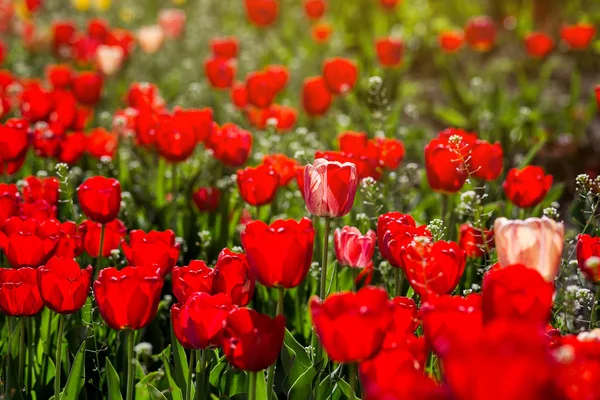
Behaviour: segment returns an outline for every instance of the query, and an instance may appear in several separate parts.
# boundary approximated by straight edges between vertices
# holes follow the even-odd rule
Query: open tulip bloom
[[[158,8],[146,1],[74,0],[59,3],[41,0],[0,1],[0,399],[210,400],[215,399],[277,400],[600,400],[600,150],[599,1],[333,0],[241,0],[237,3],[174,0]]]

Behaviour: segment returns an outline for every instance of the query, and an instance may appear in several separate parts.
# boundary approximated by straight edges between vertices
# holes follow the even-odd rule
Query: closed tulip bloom
[[[148,325],[156,315],[164,280],[160,277],[158,269],[150,266],[136,267],[128,266],[120,270],[110,267],[101,270],[97,280],[92,284],[97,304],[102,317],[109,327],[116,330],[129,329],[135,330],[140,329]]]
[[[173,326],[173,331],[178,342],[186,349],[190,350],[194,349],[194,348],[187,338],[183,332],[180,315],[180,307],[184,304],[180,303],[172,305],[170,312],[171,322],[172,328]]]
[[[275,362],[280,352],[285,334],[286,318],[282,315],[272,318],[248,308],[238,308],[231,311],[225,321],[222,346],[224,354],[228,362],[236,368],[247,371],[255,372],[265,369]]]
[[[476,258],[485,256],[486,252],[493,248],[494,242],[493,230],[484,230],[484,231],[469,224],[461,224],[459,231],[459,239],[458,243],[461,249],[463,249],[468,257]]]
[[[84,214],[90,219],[101,224],[105,224],[115,220],[119,213],[121,204],[121,186],[118,180],[111,178],[107,178],[100,176],[94,176],[83,182],[77,189],[78,200]]]
[[[331,24],[326,22],[317,22],[312,25],[311,32],[311,36],[314,41],[318,44],[324,44],[328,42],[333,32],[333,28]]]
[[[572,25],[564,25],[561,29],[560,33],[563,40],[566,42],[570,49],[577,50],[582,50],[587,48],[591,44],[592,40],[596,33],[596,29],[594,25],[585,23],[580,23]]]
[[[355,227],[345,226],[341,229],[334,230],[334,247],[336,256],[338,261],[342,266],[346,266],[354,268],[365,268],[370,264],[374,253],[376,241],[376,235],[374,231],[370,230],[364,235]]]
[[[181,114],[163,115],[159,116],[157,128],[155,134],[158,151],[166,160],[172,163],[178,163],[184,161],[190,157],[193,153],[197,144],[198,139],[196,131],[185,116]]]
[[[276,93],[278,93],[284,89],[287,84],[289,80],[289,72],[287,66],[281,65],[272,64],[265,67],[265,72],[271,80]]]
[[[542,201],[551,188],[553,181],[553,175],[546,175],[541,167],[529,165],[522,169],[513,168],[509,171],[503,184],[504,193],[512,203],[519,207],[524,208],[534,207]]]
[[[192,260],[188,266],[176,267],[173,268],[172,277],[172,290],[179,303],[185,303],[188,298],[194,293],[199,292],[212,293],[213,283],[215,274],[214,270],[206,265],[204,261],[196,260]]]
[[[39,200],[44,200],[51,205],[57,205],[59,197],[59,188],[60,184],[57,178],[54,177],[38,178],[34,176],[29,176],[24,179],[23,194],[23,198],[25,202],[33,202]]]
[[[425,164],[428,182],[432,189],[444,193],[457,193],[462,187],[468,177],[468,172],[465,164],[463,160],[455,147],[449,144],[448,142],[438,138],[434,138],[425,146]]]
[[[314,20],[321,18],[324,14],[326,10],[327,6],[325,0],[304,0],[303,5],[305,14],[309,19]]]
[[[464,28],[464,32],[466,41],[474,50],[481,51],[489,51],[494,46],[497,33],[497,28],[493,20],[487,16],[477,16],[468,20]]]
[[[399,66],[402,62],[404,50],[403,40],[391,37],[385,37],[377,40],[375,44],[376,51],[378,58],[380,64],[385,67],[394,67]]]
[[[342,95],[352,90],[358,78],[358,69],[356,65],[353,61],[346,59],[337,57],[337,58],[330,59],[325,61],[323,67],[323,77],[329,91],[333,94],[340,94]]]
[[[428,237],[414,240],[406,249],[402,257],[405,273],[410,284],[416,293],[425,298],[431,295],[439,295],[451,293],[459,283],[465,269],[466,261],[466,254],[455,242],[439,241],[432,243]]]
[[[82,156],[83,156],[86,149],[86,135],[82,132],[73,132],[66,135],[63,139],[58,156],[58,160],[69,165],[73,165],[77,163]]]
[[[551,37],[544,33],[540,32],[532,32],[525,37],[525,47],[527,52],[529,56],[537,58],[542,58],[549,54],[552,50],[554,46],[554,42]]]
[[[232,307],[231,299],[228,295],[220,293],[213,295],[202,292],[198,292],[192,294],[185,302],[179,306],[179,320],[181,332],[191,346],[196,349],[203,349],[212,348],[218,346],[222,343],[222,336],[223,326],[228,314]]]
[[[213,130],[213,110],[209,106],[201,109],[195,108],[186,108],[186,109],[176,106],[173,110],[173,116],[177,122],[176,125],[180,130],[185,129],[181,126],[190,125],[195,134],[196,138],[196,142],[205,142]]]
[[[139,29],[137,33],[137,38],[141,48],[144,53],[149,54],[153,54],[157,52],[161,47],[164,41],[165,34],[162,28],[158,25],[150,25],[148,26],[144,26]]]
[[[319,76],[305,79],[302,90],[302,103],[304,111],[310,116],[319,116],[325,114],[331,105],[333,98],[323,78]]]
[[[213,151],[213,156],[227,166],[238,167],[246,163],[251,151],[253,139],[251,133],[232,123],[226,123],[220,127],[216,126],[212,133],[209,137],[206,144],[207,148]]]
[[[28,121],[24,119],[11,118],[3,124],[0,124],[0,160],[7,161],[13,161],[21,159],[27,153],[31,140],[31,136],[30,125]]]
[[[284,220],[277,220],[270,225],[258,220],[248,223],[241,235],[241,241],[247,256],[247,260],[256,279],[265,286],[272,287],[292,288],[298,286],[307,276],[312,258],[315,232],[310,219],[304,218],[298,222],[292,219]]]
[[[256,72],[251,72],[246,79],[246,84],[247,99],[250,105],[260,108],[266,108],[272,103],[277,93],[278,89],[275,82],[267,71],[258,71]]]
[[[521,320],[546,326],[551,314],[553,302],[554,284],[546,281],[538,271],[521,264],[502,266],[498,265],[486,273],[483,280],[482,291],[483,295],[482,302],[484,323],[488,323],[493,320],[502,318],[512,320]]]
[[[37,232],[39,237],[43,239],[58,238],[58,243],[55,249],[54,256],[68,258],[73,258],[82,254],[84,249],[83,246],[83,238],[87,227],[83,224],[79,225],[71,221],[60,222],[55,219],[51,218],[45,220],[41,223]]]
[[[19,212],[19,205],[21,196],[16,185],[14,184],[10,184],[0,183],[0,229],[4,226],[5,222],[9,217],[14,216]]]
[[[100,253],[100,241],[102,228],[102,224],[87,220],[83,221],[82,223],[85,227],[85,234],[83,240],[84,248],[88,255],[95,258],[99,256],[101,252],[102,257],[108,257],[111,253],[112,250],[117,250],[122,240],[126,236],[127,229],[121,220],[116,219],[109,223],[104,225],[104,230],[105,230],[102,250]]]
[[[95,60],[99,70],[105,75],[108,76],[113,75],[120,70],[122,64],[125,58],[125,54],[123,49],[119,46],[100,45],[97,49],[95,55]]]
[[[237,170],[237,184],[242,198],[249,204],[255,206],[259,206],[271,203],[275,197],[279,186],[279,176],[273,167],[264,163],[256,167],[248,167],[242,170]]]
[[[403,142],[394,138],[375,138],[369,142],[368,149],[374,147],[377,151],[379,160],[383,167],[392,170],[397,169],[405,155],[405,148]]]
[[[496,219],[494,225],[494,235],[499,264],[505,266],[516,264],[522,264],[539,272],[547,281],[552,282],[556,276],[561,262],[564,240],[564,225],[546,217],[540,218],[529,218],[525,220],[509,220],[505,218]]]
[[[386,226],[386,231],[383,236],[382,245],[380,249],[382,256],[395,268],[405,268],[405,264],[403,258],[407,248],[410,246],[417,237],[421,237],[431,239],[432,235],[425,225],[418,226],[407,224],[401,221],[392,221]]]
[[[238,54],[239,44],[239,40],[235,37],[219,37],[217,38],[212,38],[210,41],[210,47],[213,54],[215,56],[228,59],[232,58],[236,58]]]
[[[90,284],[93,268],[90,266],[82,270],[79,265],[74,259],[67,257],[52,257],[45,265],[38,268],[37,273],[38,284],[41,295],[45,305],[54,312],[62,314],[70,314],[77,311],[82,308],[87,299],[90,288]]]
[[[103,87],[103,77],[99,74],[95,72],[80,72],[75,78],[73,82],[73,92],[79,102],[85,105],[93,106],[99,101]]]
[[[393,313],[392,322],[386,334],[386,338],[384,342],[384,347],[386,348],[393,347],[401,343],[403,339],[405,339],[407,335],[413,335],[420,324],[420,321],[417,312],[417,307],[413,299],[405,297],[396,297],[391,300]]]
[[[370,359],[380,350],[392,320],[392,305],[385,290],[367,286],[355,293],[349,292],[336,293],[323,300],[314,297],[309,304],[313,322],[319,339],[332,361],[343,363],[358,362]]]
[[[378,246],[382,254],[386,258],[384,254],[386,250],[384,243],[384,237],[388,230],[388,225],[393,222],[397,222],[398,224],[407,225],[412,227],[416,227],[416,222],[412,216],[395,211],[394,211],[379,215],[377,222],[377,240]]]
[[[246,255],[242,253],[235,253],[227,249],[223,249],[220,254],[214,269],[214,278],[212,286],[212,294],[223,293],[229,295],[236,306],[246,306],[252,299],[255,288],[255,279],[251,269],[247,261]]]
[[[0,231],[0,247],[5,255],[10,265],[14,268],[30,267],[35,268],[45,263],[54,253],[59,240],[56,236],[46,237],[42,235],[39,228],[41,223],[34,219],[26,219],[24,220],[19,217],[10,217],[5,223],[3,232]]]
[[[71,86],[74,72],[72,68],[67,64],[54,64],[48,65],[45,69],[45,74],[46,78],[50,83],[54,89],[67,89]]]
[[[37,281],[37,272],[35,268],[26,267],[20,269],[0,268],[0,312],[8,316],[17,317],[27,317],[35,315],[42,310],[44,304],[41,297]]]
[[[167,38],[174,39],[180,37],[184,31],[186,19],[186,15],[184,10],[172,8],[167,9],[163,9],[159,11],[158,22],[165,34]]]
[[[499,143],[492,144],[483,140],[477,140],[472,147],[468,161],[470,167],[471,175],[475,178],[487,181],[492,181],[498,178],[502,172],[503,166],[503,149]]]
[[[244,0],[245,8],[247,16],[251,23],[260,27],[266,27],[274,23],[278,14],[279,0]]]
[[[204,212],[213,212],[217,210],[220,204],[221,192],[217,187],[200,187],[192,194],[192,198],[195,204],[199,211]]]
[[[236,72],[236,63],[234,59],[230,59],[214,56],[207,58],[204,64],[205,74],[211,86],[218,89],[226,89],[232,87]]]
[[[358,181],[357,169],[354,163],[341,163],[320,158],[312,164],[308,164],[305,168],[304,173],[304,197],[308,211],[313,215],[321,217],[341,217],[348,214],[351,210],[354,202]]]
[[[456,31],[446,31],[440,32],[438,36],[438,40],[440,47],[444,52],[449,53],[455,53],[460,49],[464,42],[464,35],[462,31],[458,30]]]
[[[593,237],[587,234],[579,234],[576,247],[576,254],[579,268],[586,278],[593,283],[598,283],[600,280],[600,237]]]
[[[232,85],[230,94],[231,102],[239,109],[244,109],[248,104],[248,93],[245,84],[242,82],[237,82]]]
[[[279,183],[280,187],[288,185],[296,176],[297,160],[290,158],[283,154],[269,154],[264,156],[262,161],[264,165],[268,165],[274,168],[279,177]]]
[[[129,264],[135,266],[150,265],[154,265],[158,266],[163,277],[170,273],[179,258],[180,244],[175,242],[175,234],[172,230],[160,231],[151,231],[147,233],[141,230],[134,230],[129,233],[129,244],[124,240],[121,244],[124,254]]]

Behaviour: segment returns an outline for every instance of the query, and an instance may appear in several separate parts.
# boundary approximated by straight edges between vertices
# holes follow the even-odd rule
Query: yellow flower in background
[[[107,11],[111,6],[111,0],[93,0],[93,5],[96,10],[103,11]]]
[[[90,0],[72,0],[72,4],[75,9],[82,12],[88,11],[90,7]]]
[[[185,0],[172,0],[172,3],[176,5],[181,5],[185,4]]]
[[[134,19],[135,15],[135,11],[131,7],[123,6],[119,11],[119,16],[122,21],[126,23],[129,23]]]
[[[16,14],[20,19],[25,20],[29,19],[30,18],[30,14],[24,1],[20,1],[15,4],[15,10]]]

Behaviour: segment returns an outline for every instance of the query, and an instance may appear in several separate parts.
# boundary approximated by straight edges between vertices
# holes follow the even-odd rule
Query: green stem
[[[8,340],[7,359],[6,357],[7,363],[6,373],[5,386],[5,399],[9,399],[10,390],[9,383],[10,382],[12,359],[11,361],[12,338],[12,318],[7,316],[8,324]]]
[[[352,292],[356,292],[357,288],[357,282],[358,276],[360,272],[360,269],[356,268],[352,268]]]
[[[395,297],[398,297],[402,295],[402,278],[403,278],[401,269],[400,268],[396,268],[394,269],[395,283]]]
[[[325,220],[325,231],[324,229],[322,256],[321,271],[319,293],[320,300],[324,300],[326,296],[326,288],[327,272],[328,256],[329,236],[331,219],[327,218]],[[317,341],[316,356],[316,360],[317,362],[321,360],[323,355],[323,349],[320,341]]]
[[[271,400],[273,391],[274,380],[275,374],[275,369],[277,362],[277,361],[270,365],[268,369],[267,384],[266,388],[268,392],[267,395],[267,400]],[[276,315],[282,315],[284,306],[285,289],[282,287],[278,287],[278,300],[277,304]]]
[[[28,352],[28,365],[27,394],[31,394],[31,392],[33,385],[33,367],[35,347],[34,335],[33,322],[33,318],[27,318],[27,322],[28,344],[29,345]]]
[[[441,193],[442,199],[442,205],[441,218],[444,223],[444,226],[448,227],[447,226],[449,222],[447,218],[448,208],[448,200],[449,196],[447,194]]]
[[[126,400],[133,400],[134,378],[133,368],[134,364],[134,342],[135,330],[128,330],[127,334],[128,338],[127,355],[127,379]]]
[[[357,378],[356,380],[357,374],[357,364],[355,363],[350,363],[349,365],[348,363],[349,383],[351,390],[350,399],[353,400],[357,399],[355,394],[356,392]]]
[[[65,317],[63,314],[59,314],[59,323],[57,336],[57,340],[55,362],[55,375],[54,390],[55,394],[54,399],[56,400],[60,400],[61,381],[62,363],[62,347],[64,327]]]
[[[195,351],[191,350],[193,351],[190,351],[190,356],[188,368],[187,387],[186,400],[191,400],[192,398],[192,376],[194,369],[194,361]]]
[[[101,228],[100,245],[96,260],[95,273],[97,277],[102,267],[103,250],[105,231],[105,224],[101,224]]]
[[[24,378],[25,354],[25,318],[21,318],[20,325],[20,330],[18,363],[18,375],[17,382],[20,389],[24,387],[23,376]]]
[[[597,304],[600,299],[600,284],[596,284],[596,288],[592,306],[591,308],[591,312],[589,328],[590,330],[593,329],[596,324],[596,318]]]
[[[256,400],[256,379],[257,373],[255,372],[249,372],[248,375],[249,383],[248,396],[248,400]]]
[[[205,387],[205,375],[207,355],[207,350],[196,350],[196,359],[199,361],[197,370],[195,386],[196,390],[194,400],[204,400],[205,398],[204,385]]]

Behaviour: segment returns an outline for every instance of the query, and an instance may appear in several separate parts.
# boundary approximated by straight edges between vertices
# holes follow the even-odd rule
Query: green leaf
[[[171,337],[171,344],[173,356],[174,366],[174,378],[178,383],[178,387],[183,391],[181,392],[186,393],[188,370],[188,366],[187,357],[183,348],[179,343],[176,338],[172,326],[170,327]]]
[[[120,390],[120,380],[118,375],[112,364],[108,358],[106,360],[107,383],[108,385],[108,396],[109,400],[122,400],[122,396]]]
[[[267,391],[265,379],[265,375],[264,371],[260,371],[257,373],[256,380],[256,398],[259,399],[267,399]],[[277,397],[272,397],[275,398]]]
[[[150,399],[155,400],[167,400],[167,398],[156,388],[150,384],[147,384],[146,386],[148,390],[149,396],[150,394]]]
[[[436,106],[433,111],[434,116],[441,122],[447,125],[459,128],[467,128],[469,123],[467,117],[466,117],[458,111],[448,107]]]
[[[316,370],[314,368],[310,367],[293,383],[288,393],[288,400],[303,400],[307,399],[311,397],[311,393],[313,389],[313,381],[317,374]]]
[[[62,399],[77,399],[81,390],[85,383],[85,354],[86,342],[83,341],[77,353],[73,363],[64,389],[61,395]]]
[[[351,387],[345,380],[341,379],[340,379],[336,382],[341,391],[344,395],[345,396],[350,399],[353,398],[357,400],[361,400],[360,399],[357,395],[352,396],[353,389]]]
[[[183,393],[181,389],[175,380],[173,370],[175,369],[169,361],[170,356],[171,352],[171,347],[172,346],[168,345],[161,354],[161,359],[162,357],[163,364],[169,385],[171,389],[171,396],[173,400],[183,400]]]

